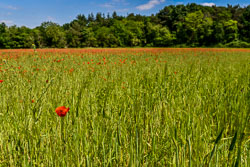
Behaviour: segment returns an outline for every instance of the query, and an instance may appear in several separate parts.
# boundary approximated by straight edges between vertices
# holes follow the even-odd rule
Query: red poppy
[[[69,110],[69,108],[64,107],[66,106],[60,106],[62,107],[57,107],[55,111],[56,112],[58,116],[62,117],[66,116],[66,115]]]
[[[4,80],[0,80],[0,83],[4,82],[2,81]]]
[[[34,103],[35,101],[33,98],[31,102]]]

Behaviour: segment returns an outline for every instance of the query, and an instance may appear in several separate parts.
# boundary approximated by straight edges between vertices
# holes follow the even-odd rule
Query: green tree
[[[189,12],[185,18],[184,27],[183,27],[188,35],[189,35],[188,41],[187,42],[191,44],[195,44],[196,45],[198,41],[198,30],[202,29],[202,26],[204,15],[201,11],[195,11],[197,12],[190,13]]]
[[[23,27],[18,27],[14,25],[15,26],[11,26],[7,28],[6,28],[3,39],[4,39],[4,43],[3,44],[4,48],[31,48],[32,44],[34,43],[34,39],[32,34],[32,30],[26,27],[22,26]]]
[[[43,22],[40,27],[40,31],[42,32],[43,43],[42,44],[43,47],[62,48],[66,46],[65,34],[61,26],[57,24],[52,22]]]
[[[104,26],[100,28],[96,31],[96,37],[98,46],[101,47],[117,47],[119,44],[119,42],[112,32],[108,27],[104,27]]]
[[[38,48],[47,47],[61,48],[66,47],[78,48],[81,47],[124,47],[147,46],[169,46],[173,45],[200,46],[215,46],[220,44],[226,46],[242,46],[247,47],[250,40],[250,5],[243,8],[238,5],[227,5],[227,7],[221,6],[211,6],[213,7],[199,5],[194,3],[184,5],[170,5],[165,7],[157,13],[150,16],[143,16],[139,14],[130,13],[126,17],[122,16],[118,16],[116,12],[107,15],[107,17],[101,13],[97,13],[94,17],[93,13],[89,14],[87,18],[83,14],[79,14],[74,20],[61,26],[52,22],[44,22],[38,27],[31,29],[26,27],[6,26],[3,22],[0,26],[0,48],[29,48],[33,42]]]
[[[162,27],[161,25],[157,25],[155,26],[154,27],[155,35],[154,42],[154,46],[170,46],[172,43],[174,38],[172,34],[170,32],[166,27]]]
[[[0,48],[6,48],[5,44],[6,42],[6,31],[7,27],[5,23],[1,23],[0,26]]]
[[[119,45],[117,46],[123,46],[121,47],[128,46],[129,46],[130,37],[129,36],[129,32],[125,25],[124,21],[114,20],[114,22],[112,26],[110,27],[115,36],[118,40],[119,41]]]
[[[241,26],[239,30],[240,35],[240,39],[244,41],[250,42],[250,6],[249,4],[246,8],[245,7],[241,17],[240,18],[240,24]]]
[[[207,46],[213,41],[212,36],[214,30],[213,29],[213,19],[210,17],[205,17],[205,19],[204,17],[201,25],[198,31],[198,37],[199,45],[207,45]]]
[[[225,38],[227,42],[231,42],[238,39],[238,32],[237,21],[233,20],[229,20],[229,21],[224,22],[225,36]]]
[[[72,22],[70,26],[66,32],[66,38],[68,47],[75,47],[73,48],[81,47],[81,43],[83,36],[82,32],[83,26],[82,28],[78,22]]]
[[[83,47],[97,47],[98,45],[97,40],[94,33],[93,29],[88,27],[84,27],[86,28],[83,28],[82,33],[83,37],[81,45]]]
[[[147,38],[146,36],[147,42],[147,46],[168,46],[172,45],[175,38],[170,32],[167,28],[160,25],[153,25],[153,24],[149,22],[148,21],[146,25],[147,29]]]
[[[213,26],[212,40],[213,38],[212,42],[216,44],[221,43],[225,43],[225,34],[224,27],[223,23],[219,22],[215,22]]]

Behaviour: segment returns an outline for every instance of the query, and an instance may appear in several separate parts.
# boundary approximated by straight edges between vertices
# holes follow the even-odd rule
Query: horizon
[[[99,12],[106,14],[112,14],[115,10],[119,16],[126,16],[129,14],[134,13],[135,15],[139,14],[143,16],[149,16],[158,12],[166,6],[173,5],[178,5],[182,4],[185,5],[195,3],[198,5],[209,6],[227,6],[228,4],[233,6],[238,5],[241,7],[245,7],[249,5],[249,2],[246,0],[240,0],[236,3],[232,0],[225,2],[221,0],[216,0],[212,1],[202,0],[189,1],[185,0],[181,1],[171,0],[172,1],[164,0],[145,0],[141,1],[137,0],[134,1],[130,0],[104,0],[98,1],[94,0],[88,3],[86,0],[71,0],[73,1],[65,0],[55,0],[52,2],[48,0],[40,1],[34,3],[30,0],[24,0],[21,2],[17,0],[3,0],[0,3],[0,23],[4,22],[7,26],[11,26],[15,25],[19,27],[23,26],[33,28],[40,26],[44,22],[50,21],[62,25],[68,23],[72,21],[80,14],[87,16],[92,13],[95,15]]]

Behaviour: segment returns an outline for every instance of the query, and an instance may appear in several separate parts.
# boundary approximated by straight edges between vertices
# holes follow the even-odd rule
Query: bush
[[[238,41],[233,41],[224,45],[227,47],[240,48],[250,48],[250,43],[249,43],[242,41],[240,41],[236,40]]]

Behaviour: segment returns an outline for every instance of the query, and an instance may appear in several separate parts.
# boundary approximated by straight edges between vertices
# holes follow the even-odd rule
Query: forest
[[[150,16],[145,16],[138,14],[131,13],[126,16],[121,16],[114,12],[110,14],[97,13],[96,16],[92,13],[87,16],[80,14],[72,21],[63,25],[58,24],[50,21],[41,23],[40,26],[33,28],[23,26],[19,27],[15,25],[9,27],[4,23],[0,23],[0,48],[4,48],[8,49],[15,48],[32,48],[32,46],[38,48],[73,48],[96,47],[183,47],[241,47],[250,48],[250,5],[243,7],[239,5],[234,6],[230,5],[225,6],[211,6],[213,7],[199,5],[194,3],[184,5],[170,5],[165,7],[157,13]]]

